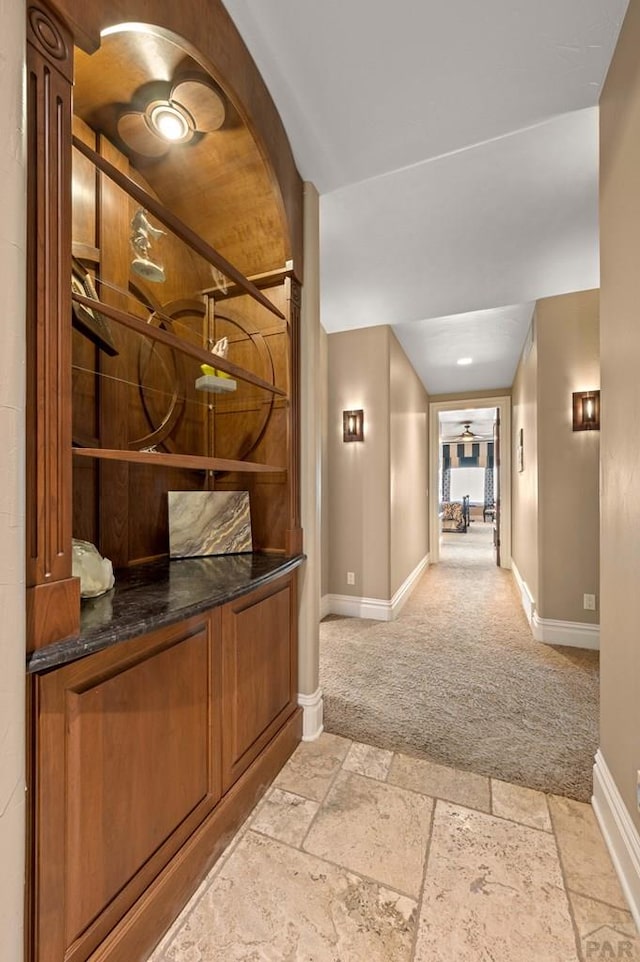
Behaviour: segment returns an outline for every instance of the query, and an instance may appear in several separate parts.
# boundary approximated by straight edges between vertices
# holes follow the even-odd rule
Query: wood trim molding
[[[65,26],[47,6],[39,2],[30,2],[27,13],[27,42],[52,66],[61,73],[64,79],[71,84],[73,80],[73,44],[71,35]]]
[[[27,589],[26,595],[27,617],[27,652],[30,653],[62,639],[75,636],[79,631],[80,591],[80,578],[71,577],[47,584],[35,585]]]
[[[287,299],[290,329],[290,376],[289,395],[291,400],[289,452],[289,495],[290,499],[289,514],[292,529],[301,530],[300,468],[300,330],[302,287],[295,278],[286,278],[285,289]],[[302,540],[300,536],[300,543],[293,543],[289,546],[290,552],[302,551]]]
[[[169,454],[162,452],[139,451],[127,449],[85,448],[77,447],[72,450],[74,455],[109,461],[144,464],[154,466],[171,466],[199,470],[211,470],[228,472],[255,473],[280,473],[283,467],[267,465],[255,462],[213,458],[196,455]]]
[[[31,591],[28,600],[28,648],[33,648],[79,631],[79,589],[72,576],[71,501],[71,289],[71,92],[73,36],[46,6],[36,1],[29,6],[27,33],[27,195],[27,332],[26,582]],[[56,601],[62,609],[53,616]]]

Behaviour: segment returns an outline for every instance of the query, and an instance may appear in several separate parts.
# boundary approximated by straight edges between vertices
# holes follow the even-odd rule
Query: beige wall
[[[26,200],[25,193],[23,75],[25,9],[22,0],[1,0],[0,75],[4,106],[0,121],[0,199],[2,206],[2,230],[0,234],[0,290],[2,294],[2,322],[0,326],[0,355],[2,362],[0,381],[0,541],[0,613],[3,628],[0,643],[0,959],[10,962],[20,962],[23,956],[24,845],[25,831],[24,693],[25,687],[24,560],[24,450],[24,381],[25,347],[24,338],[25,244],[24,240]]]
[[[640,446],[635,442],[637,413],[640,403],[640,324],[638,308],[640,304],[640,56],[640,0],[631,0],[601,99],[600,128],[601,338],[602,419],[601,442],[601,749],[632,819],[640,830],[640,818],[635,805],[636,773],[640,766],[640,593],[638,576],[640,569]]]
[[[391,597],[428,553],[428,423],[429,397],[392,331],[390,337],[389,377],[390,387],[390,587]]]
[[[599,432],[574,432],[572,428],[572,393],[600,388],[599,339],[599,291],[586,291],[540,300],[536,306],[535,322],[538,353],[538,481],[540,558],[538,612],[541,618],[597,624],[600,612],[584,610],[583,593],[599,594]]]
[[[319,403],[321,410],[321,549],[322,556],[321,565],[321,597],[327,595],[329,591],[329,504],[328,496],[329,484],[328,449],[328,336],[321,326],[319,343],[320,391]]]
[[[428,552],[427,466],[428,462],[428,396],[390,328],[385,326],[328,335],[328,419],[327,442],[328,463],[327,522],[328,556],[327,593],[388,601]],[[342,411],[353,408],[364,410],[364,443],[342,441]],[[355,585],[349,586],[346,580],[347,571],[355,572]]]
[[[539,599],[538,556],[538,439],[537,416],[538,401],[537,374],[537,345],[535,335],[535,325],[532,321],[532,327],[527,337],[512,388],[512,559],[535,602]],[[518,471],[517,447],[521,429],[523,431],[524,447],[524,471]]]
[[[328,593],[380,599],[390,599],[389,558],[390,545],[389,520],[390,480],[389,447],[389,353],[390,332],[388,327],[381,326],[328,335],[328,457],[329,467],[328,494],[330,563]],[[342,442],[342,413],[344,409],[364,409],[364,442]],[[355,572],[355,585],[347,586],[346,571]]]
[[[513,559],[533,598],[539,618],[587,624],[599,623],[599,612],[583,609],[583,594],[599,594],[599,432],[572,432],[572,392],[599,388],[599,291],[587,291],[539,300],[536,306],[531,330],[517,370],[512,392],[514,468],[512,482]],[[518,472],[516,452],[520,428],[524,430],[524,472]]]
[[[299,671],[298,692],[307,696],[314,695],[319,685],[319,633],[321,566],[321,479],[320,475],[322,432],[321,407],[318,402],[322,384],[319,361],[320,349],[319,230],[319,199],[317,191],[311,183],[304,183],[304,225],[305,281],[302,292],[300,350],[300,426],[301,522],[304,534],[304,548],[307,558],[299,577]]]

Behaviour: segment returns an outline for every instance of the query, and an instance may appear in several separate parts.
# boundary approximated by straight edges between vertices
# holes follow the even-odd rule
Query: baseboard
[[[320,597],[320,620],[321,620],[331,613],[331,596],[327,594]]]
[[[636,925],[640,928],[640,836],[623,801],[616,784],[609,770],[601,751],[599,749],[595,756],[594,775],[594,789],[592,805],[624,894],[627,900]]]
[[[318,738],[323,732],[323,700],[322,691],[319,687],[312,695],[298,694],[298,704],[303,709],[302,732],[302,741],[312,741]]]
[[[378,599],[332,594],[328,596],[329,602],[329,613],[343,616],[386,621],[392,621],[391,602]]]
[[[429,555],[426,555],[412,571],[390,600],[332,594],[324,596],[323,604],[327,598],[328,609],[325,614],[331,613],[344,616],[384,621],[393,621],[408,599],[419,578],[429,563]]]
[[[538,613],[534,611],[531,622],[533,634],[535,639],[547,644],[575,647],[592,650],[600,650],[600,626],[578,622],[572,622],[540,618]]]
[[[393,596],[390,603],[391,611],[391,618],[387,620],[395,620],[400,611],[410,596],[418,580],[426,568],[429,564],[430,557],[427,553],[408,576]]]
[[[535,609],[535,602],[527,585],[520,573],[515,563],[512,558],[511,565],[511,569],[520,595],[521,603],[529,624],[531,625],[533,616]]]

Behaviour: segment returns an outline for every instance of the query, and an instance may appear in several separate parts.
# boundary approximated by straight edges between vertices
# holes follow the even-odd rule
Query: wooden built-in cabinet
[[[302,186],[280,118],[221,0],[53,0],[30,0],[27,11],[28,241],[27,342],[27,598],[29,807],[26,951],[28,962],[143,962],[301,738],[301,714],[297,704],[297,565],[303,561],[299,503],[299,333],[302,272]],[[169,594],[167,494],[173,490],[249,491],[254,553],[269,557],[271,567],[234,584],[233,564],[211,585],[211,603],[191,603],[183,576],[184,612],[152,615],[130,631],[112,615],[108,595],[99,612],[81,604],[78,578],[72,576],[72,537],[90,541],[114,563],[117,596],[119,573],[164,570]],[[164,145],[145,119],[158,101],[175,106],[179,96],[188,98],[189,140]],[[133,223],[141,210],[153,226],[150,258],[161,265],[161,283],[136,271]],[[204,362],[236,382],[235,392],[204,395],[196,383]],[[227,358],[212,357],[211,345],[223,337],[230,343]],[[105,621],[99,643],[87,633],[97,617]],[[139,578],[138,599],[155,577]]]
[[[224,606],[221,611],[223,676],[227,690],[233,690],[234,696],[228,700],[223,734],[223,786],[225,790],[245,771],[290,715],[297,682],[297,660],[292,629],[296,611],[294,583],[288,579]]]
[[[33,949],[38,962],[81,961],[95,957],[120,962],[144,959],[185,900],[195,881],[203,876],[300,738],[300,721],[296,701],[295,576],[290,573],[242,598],[177,624],[119,644],[34,679],[37,755],[34,776],[37,827],[34,842],[38,853],[34,897],[36,912]]]

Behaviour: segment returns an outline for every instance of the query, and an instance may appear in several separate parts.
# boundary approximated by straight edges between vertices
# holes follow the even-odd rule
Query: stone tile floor
[[[388,962],[588,962],[597,959],[640,960],[640,942],[590,806],[324,734],[316,742],[302,743],[152,956],[150,962]]]

